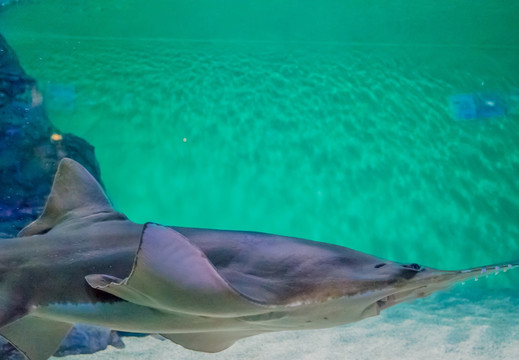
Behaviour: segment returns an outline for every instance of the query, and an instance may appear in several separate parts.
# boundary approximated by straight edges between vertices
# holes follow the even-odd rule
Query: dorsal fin
[[[28,236],[45,233],[51,229],[66,218],[72,216],[78,217],[101,212],[109,212],[114,211],[109,200],[100,185],[90,173],[81,165],[77,162],[68,158],[63,158],[59,164],[54,180],[50,194],[48,198],[43,212],[40,217],[20,231],[19,236]]]

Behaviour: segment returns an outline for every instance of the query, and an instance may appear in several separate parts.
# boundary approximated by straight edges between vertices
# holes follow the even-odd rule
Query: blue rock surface
[[[82,354],[88,354],[106,349],[109,344],[117,348],[124,348],[124,344],[117,332],[101,327],[77,324],[71,331],[66,339],[62,343],[55,356],[62,356]]]
[[[46,201],[58,163],[64,157],[72,158],[81,163],[100,181],[100,170],[94,154],[94,148],[84,140],[72,134],[62,134],[47,118],[43,104],[43,98],[37,87],[36,81],[27,75],[22,68],[13,50],[9,46],[0,34],[0,239],[14,237],[24,226],[38,217]],[[109,345],[120,347],[124,346],[118,334],[108,329],[81,325],[77,325],[58,351],[57,355],[92,353],[104,349]],[[0,360],[20,360],[25,358],[0,336]]]
[[[489,118],[505,116],[507,113],[507,107],[503,98],[497,94],[491,93],[466,93],[462,94],[457,94],[449,97],[449,106],[453,117],[457,120],[472,120]]]
[[[16,56],[0,34],[0,219],[0,238],[15,236],[20,229],[38,216],[46,200],[59,160],[64,157],[71,157],[84,165],[100,181],[99,167],[95,157],[94,148],[84,140],[72,134],[62,134],[49,120],[44,110],[43,99],[35,80],[28,76],[21,67]]]

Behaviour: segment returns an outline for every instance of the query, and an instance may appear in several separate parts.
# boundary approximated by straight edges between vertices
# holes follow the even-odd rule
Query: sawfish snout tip
[[[480,278],[484,277],[488,278],[492,274],[496,276],[501,273],[505,273],[518,267],[519,265],[516,261],[497,265],[490,265],[468,269],[463,270],[459,271],[459,275],[462,279],[461,283],[464,284],[466,280],[470,280],[479,281]]]
[[[463,285],[468,281],[472,280],[477,281],[483,277],[488,278],[491,276],[496,276],[501,272],[505,273],[518,267],[519,267],[519,263],[515,262],[511,262],[507,263],[503,263],[498,265],[488,265],[455,271],[445,270],[440,270],[432,268],[424,268],[422,274],[415,279],[428,287],[437,287],[446,288],[459,283]]]

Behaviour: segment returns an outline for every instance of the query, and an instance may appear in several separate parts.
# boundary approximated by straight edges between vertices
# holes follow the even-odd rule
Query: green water
[[[135,221],[152,221],[174,225],[263,231],[339,244],[394,260],[416,262],[443,268],[458,268],[519,258],[519,118],[517,107],[519,100],[519,4],[465,1],[407,2],[281,1],[136,2],[107,1],[100,5],[88,1],[68,2],[59,0],[22,3],[0,12],[0,30],[16,50],[26,71],[38,80],[43,92],[56,84],[74,85],[75,98],[64,106],[49,106],[49,116],[60,129],[83,137],[95,146],[106,188],[116,207]],[[512,112],[506,117],[466,122],[454,121],[449,110],[447,96],[482,91],[497,92],[508,100]],[[507,280],[487,282],[489,286],[514,286],[519,277],[507,274]]]

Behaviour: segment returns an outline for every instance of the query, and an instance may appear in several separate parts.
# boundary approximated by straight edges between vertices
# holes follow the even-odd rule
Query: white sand
[[[65,357],[60,359],[67,360],[160,360],[172,359],[193,360],[197,359],[218,360],[250,359],[265,360],[297,360],[330,359],[366,360],[382,359],[387,360],[434,360],[458,360],[519,359],[519,295],[518,291],[498,292],[478,289],[472,286],[468,289],[458,289],[394,307],[385,311],[379,316],[346,326],[323,330],[286,332],[261,335],[242,340],[227,350],[216,354],[208,354],[189,351],[168,341],[162,341],[152,337],[142,338],[125,338],[126,349],[122,350],[111,348],[97,354]]]

